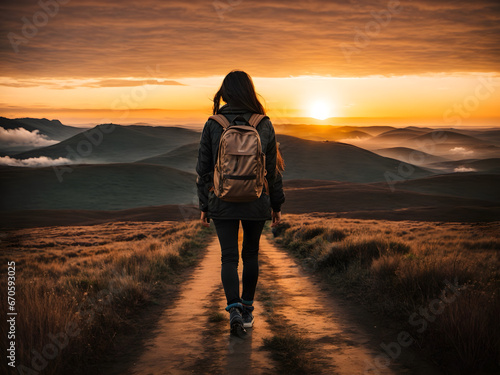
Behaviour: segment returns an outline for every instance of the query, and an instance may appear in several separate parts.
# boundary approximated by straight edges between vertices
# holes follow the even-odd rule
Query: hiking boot
[[[255,307],[247,305],[243,305],[242,320],[243,318],[243,327],[246,328],[250,328],[253,326],[254,318],[252,313]]]
[[[229,309],[230,317],[230,332],[238,336],[242,336],[242,335],[246,334],[246,330],[244,328],[244,323],[242,318],[241,309],[240,307],[232,307]]]

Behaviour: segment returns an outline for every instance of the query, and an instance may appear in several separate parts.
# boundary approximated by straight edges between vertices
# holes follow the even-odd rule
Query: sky
[[[202,124],[211,111],[212,99],[226,73],[234,69],[246,70],[253,78],[256,87],[274,123],[299,123],[364,124],[368,120],[382,124],[453,126],[500,125],[500,3],[496,0],[461,1],[419,0],[281,1],[217,0],[213,1],[43,0],[18,0],[0,3],[0,115],[7,117],[43,117],[60,120],[67,125],[91,126],[110,121],[124,124],[142,122],[160,125]]]

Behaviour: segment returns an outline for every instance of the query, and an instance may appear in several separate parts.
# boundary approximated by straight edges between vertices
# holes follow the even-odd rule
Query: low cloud
[[[35,130],[31,132],[23,128],[9,129],[5,129],[0,127],[0,147],[24,146],[41,147],[52,145],[59,142],[58,141],[49,139],[48,137],[44,135],[39,133],[39,130]]]
[[[454,172],[475,172],[478,171],[474,168],[467,167],[461,166],[456,168],[455,167]]]
[[[60,165],[68,164],[72,164],[74,162],[71,160],[66,158],[60,157],[56,159],[52,159],[45,156],[38,157],[34,158],[22,159],[15,159],[8,156],[3,156],[5,157],[0,157],[0,165],[12,166],[19,167],[44,167]]]
[[[448,150],[452,153],[455,154],[461,154],[465,156],[474,154],[474,151],[472,150],[467,150],[466,148],[462,147],[453,147],[455,148]]]
[[[336,140],[337,142],[346,143],[361,142],[367,140],[367,138],[355,137],[353,138],[347,138]]]
[[[29,80],[23,79],[16,80],[8,77],[0,77],[0,86],[19,88],[44,87],[47,88],[60,90],[61,89],[72,89],[80,87],[89,87],[93,88],[110,87],[133,87],[146,85],[165,86],[186,86],[186,85],[177,81],[171,80],[151,78],[145,79],[123,79],[121,78],[111,79],[91,80],[90,82],[87,80],[55,80],[51,81],[46,79],[33,79]]]
[[[84,86],[93,87],[132,87],[146,85],[176,85],[185,86],[185,85],[176,81],[168,80],[159,80],[155,79],[145,80],[138,80],[116,79],[109,79],[105,80],[102,80],[95,82],[90,83]]]

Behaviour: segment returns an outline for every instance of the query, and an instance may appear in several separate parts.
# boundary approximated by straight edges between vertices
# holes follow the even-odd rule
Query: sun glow
[[[309,110],[309,116],[316,119],[323,120],[327,119],[327,118],[331,117],[331,109],[329,105],[326,101],[321,100],[317,100],[311,103]]]

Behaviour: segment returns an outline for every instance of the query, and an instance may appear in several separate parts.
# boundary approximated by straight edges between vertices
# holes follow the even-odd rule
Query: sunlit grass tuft
[[[321,218],[304,215],[287,215],[285,224],[275,241],[286,248],[309,268],[320,272],[326,280],[334,285],[336,290],[364,305],[390,316],[403,327],[417,337],[419,343],[431,353],[441,353],[445,358],[444,366],[450,365],[473,371],[494,368],[498,369],[500,348],[500,329],[495,319],[500,315],[500,291],[499,230],[497,224],[476,224],[409,222],[399,222]],[[450,284],[458,290],[452,301],[443,304],[443,310],[436,314],[422,331],[422,326],[409,324],[409,317],[450,291]]]
[[[155,300],[167,285],[177,282],[183,269],[194,264],[212,231],[201,227],[197,222],[180,223],[146,223],[106,224],[89,227],[66,227],[33,229],[28,240],[15,248],[3,249],[2,260],[16,260],[16,310],[18,314],[16,334],[17,351],[16,356],[17,364],[34,369],[37,363],[42,366],[44,374],[75,373],[87,373],[89,369],[81,365],[101,358],[112,349],[113,339],[125,329],[133,328],[141,308]],[[67,343],[54,358],[45,358],[36,363],[34,351],[41,353],[53,343],[53,336],[68,338]],[[46,236],[54,239],[55,245],[38,248],[37,244]],[[5,290],[6,275],[2,273],[1,288]],[[73,337],[67,333],[69,326],[77,333]],[[1,325],[1,336],[6,338],[5,325]]]

